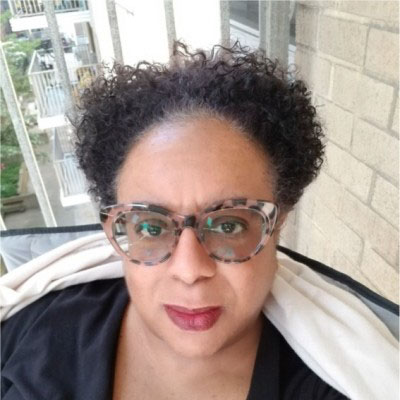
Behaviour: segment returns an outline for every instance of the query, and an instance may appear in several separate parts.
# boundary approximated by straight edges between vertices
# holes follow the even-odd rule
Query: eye
[[[243,233],[247,230],[247,225],[244,221],[237,218],[238,217],[232,217],[226,216],[222,218],[213,219],[210,216],[207,220],[205,227],[205,229],[216,233],[228,235],[237,235]]]
[[[166,232],[166,225],[163,221],[159,220],[152,220],[150,221],[142,221],[135,226],[135,232],[138,234],[142,235],[144,237],[159,237],[164,233]]]

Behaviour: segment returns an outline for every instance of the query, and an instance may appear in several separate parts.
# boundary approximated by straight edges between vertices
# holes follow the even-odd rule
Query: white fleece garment
[[[398,342],[374,313],[356,297],[342,289],[326,281],[308,267],[278,252],[279,266],[272,289],[263,310],[266,315],[277,328],[300,357],[316,374],[333,387],[353,400],[399,400],[398,374]],[[0,278],[0,286],[1,320],[5,320],[29,304],[50,292],[81,283],[102,279],[109,279],[123,276],[122,262],[102,232],[74,240],[44,254],[19,267]]]

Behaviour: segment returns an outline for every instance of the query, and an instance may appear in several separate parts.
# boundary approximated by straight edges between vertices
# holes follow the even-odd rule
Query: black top
[[[1,355],[2,376],[1,399],[6,400],[102,400],[111,399],[117,343],[123,314],[129,298],[124,280],[120,278],[92,282],[78,285],[50,293],[17,313],[2,324]],[[273,325],[265,318],[251,383],[248,400],[311,399],[330,400],[347,398],[336,391],[314,374],[294,352]]]

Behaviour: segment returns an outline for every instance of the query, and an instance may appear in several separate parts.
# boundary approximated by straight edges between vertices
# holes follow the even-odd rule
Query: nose
[[[187,285],[191,285],[197,282],[209,278],[211,278],[215,275],[217,266],[214,260],[210,258],[205,250],[197,238],[193,228],[185,228],[181,233],[178,244],[169,261],[168,269],[173,278],[182,281]]]

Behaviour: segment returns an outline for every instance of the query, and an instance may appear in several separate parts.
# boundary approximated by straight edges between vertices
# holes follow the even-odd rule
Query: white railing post
[[[41,14],[44,12],[44,0],[8,0],[9,7],[13,14],[13,16],[25,16]],[[60,1],[56,0],[52,0],[56,12],[87,10],[88,9],[86,1],[76,1],[66,0]]]
[[[27,1],[25,0],[25,6],[26,8],[27,6],[28,14],[32,14],[34,13],[33,6],[32,2],[31,1]]]
[[[63,90],[64,90],[66,110],[66,115],[71,117],[74,121],[76,118],[76,114],[74,106],[74,101],[69,77],[62,44],[55,12],[53,0],[44,0],[44,4],[46,19],[47,19],[50,36],[54,52],[57,68],[60,75]]]
[[[65,114],[65,103],[64,90],[62,90],[62,83],[58,69],[41,70],[40,64],[39,53],[35,51],[32,58],[28,71],[28,76],[35,95],[36,101],[39,111],[39,118],[53,117],[57,115]],[[81,60],[76,63],[73,68],[67,70],[70,81],[71,92],[74,97],[97,75],[98,64],[84,63],[88,60]],[[87,46],[83,46],[81,53],[83,58],[87,58],[88,54],[84,54]]]
[[[45,222],[47,226],[57,226],[56,220],[50,203],[44,183],[42,179],[36,159],[19,105],[7,64],[3,48],[3,45],[0,45],[0,52],[1,86],[7,106],[19,144],[20,148],[32,182]]]
[[[41,1],[39,0],[35,0],[35,13],[42,13],[43,11],[43,9],[41,7]]]
[[[44,108],[42,104],[42,98],[37,82],[36,75],[29,75],[29,80],[33,90],[33,92],[35,96],[36,103],[38,107],[39,111],[39,115],[42,116],[43,114],[43,110]]]

